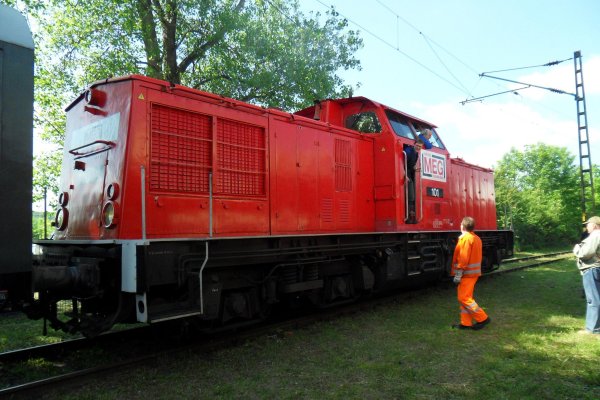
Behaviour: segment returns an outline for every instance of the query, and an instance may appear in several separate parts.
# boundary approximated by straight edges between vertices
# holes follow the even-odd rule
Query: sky
[[[522,152],[529,145],[541,143],[567,148],[579,164],[579,145],[577,121],[577,103],[572,95],[556,93],[532,87],[463,104],[463,100],[481,97],[526,86],[480,76],[484,71],[491,76],[575,93],[574,51],[581,51],[591,161],[600,165],[600,22],[600,0],[300,0],[303,13],[318,12],[324,14],[330,6],[349,21],[349,29],[358,30],[365,46],[356,54],[362,65],[362,70],[340,72],[347,84],[361,83],[354,95],[367,97],[396,109],[433,123],[451,155],[484,167],[493,168],[512,147]],[[567,60],[551,67],[520,68]],[[490,73],[508,69],[517,70]]]

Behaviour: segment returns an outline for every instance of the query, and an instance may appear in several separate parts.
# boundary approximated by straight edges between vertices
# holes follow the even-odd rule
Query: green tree
[[[32,237],[34,240],[47,239],[51,236],[54,231],[54,228],[51,224],[52,221],[48,220],[53,217],[49,215],[47,220],[46,220],[43,212],[38,212],[34,211],[32,215]]]
[[[302,14],[296,0],[89,0],[0,0],[4,3],[20,5],[36,22],[36,126],[43,139],[57,146],[62,147],[65,124],[63,108],[92,82],[114,76],[142,74],[189,86],[264,106],[293,110],[310,105],[314,99],[344,96],[353,89],[344,83],[339,74],[343,70],[360,69],[360,61],[353,56],[363,44],[357,33],[348,29],[348,23],[331,8],[323,16],[319,13]],[[36,184],[46,184],[55,188],[60,159],[55,153],[36,160]],[[41,187],[35,187],[34,198],[40,199]]]
[[[513,149],[500,160],[495,170],[495,181],[498,219],[500,227],[511,223],[517,237],[519,245],[524,248],[555,245],[559,243],[570,243],[578,239],[580,232],[580,216],[578,171],[574,163],[574,157],[564,148],[540,144],[528,145],[523,152]]]

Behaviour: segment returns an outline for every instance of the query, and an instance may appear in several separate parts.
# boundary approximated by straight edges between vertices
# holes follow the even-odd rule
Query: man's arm
[[[574,255],[577,257],[585,260],[595,256],[599,245],[600,245],[600,235],[595,234],[589,236],[582,242],[576,245],[573,250]]]

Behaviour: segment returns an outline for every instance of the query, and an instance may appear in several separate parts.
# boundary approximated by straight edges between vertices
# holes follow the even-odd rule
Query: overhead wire
[[[525,86],[523,87],[509,90],[480,97],[468,99],[465,100],[460,102],[463,105],[467,103],[478,101],[480,101],[486,98],[507,93],[512,93],[516,95],[520,95],[517,91],[530,88],[532,86]]]
[[[457,81],[459,86],[439,74],[415,58],[403,51],[399,47],[399,39],[395,46],[388,41],[374,33],[357,22],[353,20],[336,10],[337,13],[357,27],[399,53],[460,91],[471,97],[471,99],[463,100],[461,104],[493,96],[498,94],[480,97],[476,99],[471,93],[478,87],[482,80],[482,76],[478,71],[431,38],[408,20],[397,13],[381,0],[375,1],[396,17],[397,21],[401,21],[421,35],[432,51],[449,74]],[[463,85],[460,81],[450,70],[433,48],[432,43],[449,56],[469,70],[480,77],[470,90]],[[487,72],[505,72],[523,69],[557,65],[566,61],[573,60],[573,57],[562,60],[553,61],[543,64],[524,67],[512,68]],[[517,92],[526,88],[522,88],[509,90],[501,93],[513,93],[523,100],[527,100]],[[325,3],[321,0],[315,0],[323,6],[329,9],[334,9],[334,7]],[[505,87],[497,83],[495,84],[499,87]],[[398,37],[398,26],[396,29]],[[541,105],[546,108],[552,110],[548,107]],[[532,87],[527,84],[527,88]],[[555,112],[559,113],[556,109]]]
[[[430,43],[434,43],[435,45],[468,69],[479,75],[479,78],[471,90],[465,89],[471,98],[460,102],[462,104],[483,99],[489,97],[504,93],[509,93],[511,92],[523,99],[525,99],[516,91],[526,89],[536,85],[528,85],[522,88],[509,90],[503,92],[476,98],[471,94],[480,83],[484,74],[489,73],[514,71],[531,68],[555,66],[566,61],[573,60],[573,57],[561,60],[550,61],[550,62],[543,64],[524,67],[512,68],[488,72],[480,73],[449,51],[444,47],[429,37],[409,21],[398,14],[381,0],[376,0],[379,4],[393,14],[400,20],[417,32],[423,37],[440,62],[446,69],[450,75],[452,75],[459,84],[464,87],[449,69],[434,50]],[[562,91],[550,88],[542,88],[558,93],[562,93]],[[502,87],[499,83],[497,87]],[[541,105],[551,110],[551,108]],[[572,93],[564,92],[566,94],[570,94]],[[556,109],[552,111],[558,112]]]
[[[553,66],[557,65],[563,62],[573,60],[573,57],[567,59],[556,61],[551,61],[547,63],[538,65],[522,67],[513,68],[486,72],[481,73],[482,75],[491,73],[504,72],[519,70],[525,69],[542,67]]]
[[[370,31],[370,30],[336,10],[336,12],[348,21],[375,38],[389,47],[395,51],[396,51],[423,68],[447,83],[460,91],[465,93],[469,96],[469,93],[459,86],[444,77],[426,65],[410,55],[396,47],[388,41],[376,34]],[[331,6],[326,4],[320,0],[315,0],[323,6],[329,9],[334,8]]]
[[[446,70],[456,81],[464,90],[469,96],[473,97],[471,93],[454,74],[444,62],[424,35],[424,38],[429,47],[436,57],[440,63]]]
[[[376,0],[380,5],[396,16],[397,20],[402,20],[403,22],[421,35],[425,41],[440,63],[446,70],[463,89],[466,93],[472,96],[470,92],[460,80],[450,69],[442,59],[432,45],[432,43],[439,48],[449,55],[464,66],[477,74],[477,71],[461,60],[456,56],[439,44],[429,37],[420,29],[414,25],[409,21],[397,13],[390,7],[380,0]]]
[[[397,20],[401,20],[407,25],[421,35],[434,53],[440,62],[445,67],[449,74],[459,81],[440,58],[431,45],[432,42],[434,44],[440,49],[468,69],[479,76],[479,78],[471,90],[465,89],[466,93],[472,97],[461,102],[463,105],[470,102],[478,101],[482,102],[483,99],[506,93],[512,93],[522,100],[527,100],[517,92],[531,87],[533,86],[527,84],[526,86],[476,98],[471,94],[481,82],[483,77],[478,71],[446,49],[446,48],[436,42],[409,21],[398,14],[381,0],[375,0],[384,8],[395,15]],[[554,66],[566,61],[573,60],[573,57],[563,60],[553,61],[540,65],[525,67],[507,69],[491,72],[501,72],[546,66]],[[559,114],[563,114],[562,112],[553,109],[543,104],[536,104]],[[507,112],[501,106],[500,111]],[[499,87],[504,87],[497,83],[495,84]],[[527,121],[528,123],[532,123],[532,121]],[[464,87],[460,82],[459,84]]]
[[[425,40],[434,44],[450,56],[467,68],[473,72],[477,73],[479,72],[458,57],[441,45],[427,35],[420,29],[414,25],[409,21],[397,13],[392,9],[380,0],[376,0],[381,6],[385,8],[392,13],[399,19],[403,21],[403,22],[414,30],[425,39]]]

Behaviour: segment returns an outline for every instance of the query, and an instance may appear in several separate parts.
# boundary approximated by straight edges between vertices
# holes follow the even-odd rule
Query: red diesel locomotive
[[[262,319],[274,305],[304,300],[321,307],[354,300],[359,296],[446,277],[462,216],[473,215],[484,244],[484,271],[493,269],[503,257],[512,255],[513,232],[497,230],[492,171],[450,157],[432,124],[362,97],[319,101],[313,106],[293,114],[274,109],[268,109],[158,80],[135,75],[96,82],[67,108],[67,127],[59,202],[53,239],[37,242],[39,255],[33,269],[34,290],[39,294],[28,311],[32,317],[46,317],[54,328],[91,335],[110,329],[117,322],[152,322],[192,316],[208,327],[242,324]],[[405,150],[425,127],[433,130],[432,148],[420,152],[414,204],[408,202]],[[57,302],[71,299],[74,310],[66,317],[57,312]]]

